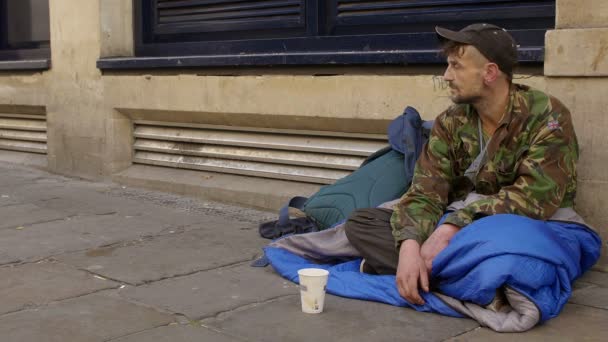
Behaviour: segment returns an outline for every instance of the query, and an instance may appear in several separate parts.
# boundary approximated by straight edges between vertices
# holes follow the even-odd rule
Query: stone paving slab
[[[297,341],[328,341],[343,342],[370,341],[378,342],[385,341],[441,341],[452,336],[472,330],[480,325],[469,319],[444,317],[436,314],[415,312],[415,310],[378,303],[347,299],[329,295],[326,297],[325,310],[322,314],[305,314],[301,311],[299,295],[284,298],[268,303],[239,311],[223,314],[216,318],[203,321],[205,325],[217,328],[252,341],[274,341],[278,342]]]
[[[152,284],[135,287],[128,287],[117,292],[123,297],[172,312],[183,314],[193,320],[211,316],[254,303],[258,303],[282,296],[299,293],[298,286],[276,275],[269,267],[263,269],[251,267],[246,264],[237,266],[200,272],[192,275],[160,281]]]
[[[26,184],[30,184],[36,181],[42,177],[49,177],[50,175],[44,171],[32,168],[24,167],[11,164],[7,163],[2,163],[0,166],[0,172],[4,175],[10,175],[10,177],[0,177],[0,187],[5,188],[9,186],[16,186]],[[53,176],[51,177],[59,179],[64,177],[58,176]]]
[[[573,293],[576,293],[576,291],[590,287],[598,286],[591,283],[584,282],[579,280],[576,280],[572,285]]]
[[[567,304],[561,314],[557,317],[524,333],[497,333],[485,328],[481,328],[466,334],[461,335],[448,340],[452,342],[461,341],[490,341],[494,342],[529,341],[562,341],[566,342],[577,341],[606,341],[608,334],[608,311],[574,304]]]
[[[145,205],[132,201],[109,197],[101,191],[85,188],[75,193],[70,187],[65,186],[61,187],[46,187],[44,190],[45,197],[42,198],[31,195],[32,191],[41,187],[32,185],[31,189],[21,189],[23,200],[33,203],[42,207],[60,211],[72,215],[88,215],[119,214],[125,216],[139,216],[146,212],[149,208]]]
[[[16,204],[20,204],[18,201],[9,195],[8,194],[4,194],[3,191],[0,190],[0,208],[2,207],[16,205]]]
[[[205,327],[192,325],[181,325],[173,324],[171,325],[162,327],[111,340],[111,342],[232,342],[243,341],[242,339],[229,336],[225,334],[219,333]]]
[[[569,301],[570,303],[580,304],[601,309],[608,310],[608,289],[594,285],[589,287],[575,291]]]
[[[0,316],[0,335],[3,342],[16,341],[16,342],[33,341],[58,342],[75,341],[100,342],[172,323],[174,320],[172,316],[149,308],[133,304],[126,301],[98,294],[86,296],[51,304],[40,309],[24,310],[16,313]]]
[[[17,186],[31,184],[33,178],[35,177],[30,178],[24,177],[20,178],[14,177],[11,174],[11,178],[3,177],[5,178],[0,178],[0,188],[2,188],[3,189],[1,193],[5,193],[6,189]],[[6,169],[0,167],[0,172],[6,172]]]
[[[0,229],[16,228],[19,227],[26,226],[41,222],[46,222],[66,218],[68,215],[57,211],[39,207],[33,204],[28,203],[26,204],[19,204],[0,207],[0,216],[3,220],[0,220]]]
[[[19,265],[0,268],[0,311],[0,315],[23,309],[42,305],[61,300],[80,296],[104,289],[115,287],[119,284],[114,282],[97,278],[90,274],[56,262],[45,261],[39,263]]]
[[[253,259],[262,254],[261,249],[268,241],[260,238],[251,228],[249,223],[236,223],[225,220],[218,223],[204,224],[204,228],[185,232],[166,235],[149,240],[138,241],[124,246],[111,246],[82,252],[66,254],[56,258],[61,261],[82,269],[86,269],[101,275],[135,285],[162,279],[225,266]],[[159,253],[159,251],[170,251],[170,253]]]
[[[18,263],[20,260],[17,258],[13,256],[8,255],[6,252],[1,249],[0,250],[0,265],[4,265]]]
[[[70,252],[103,246],[120,242],[134,240],[146,236],[157,235],[173,225],[160,223],[151,218],[139,217],[123,217],[115,215],[97,216],[78,217],[64,220],[32,225],[19,230],[13,229],[0,230],[0,249],[8,255],[19,260],[36,260],[61,253]]]
[[[594,284],[605,288],[608,288],[608,273],[599,272],[595,271],[587,271],[578,281]]]
[[[37,175],[20,175],[13,170],[7,169],[3,167],[0,167],[0,172],[7,173],[11,173],[10,178],[6,177],[0,178],[0,187],[3,189],[1,193],[5,193],[6,189],[9,189],[13,187],[25,185],[30,184],[39,176]]]
[[[113,187],[109,184],[95,185],[95,183],[77,182],[83,184],[32,184],[14,189],[10,196],[30,205],[61,213],[65,216],[77,216],[114,215],[125,217],[145,217],[161,223],[177,226],[191,225],[215,219],[213,217],[205,216],[153,205],[132,199],[112,196],[107,192]],[[79,191],[74,191],[75,187]]]
[[[33,179],[25,183],[18,182],[13,184],[8,184],[4,186],[2,192],[19,201],[25,203],[32,203],[38,201],[44,201],[56,197],[56,191],[69,191],[70,187],[79,184],[81,181],[74,180],[70,182],[68,179],[58,178],[53,178],[53,176],[46,176]]]
[[[127,187],[113,187],[105,191],[108,195],[123,199],[128,199],[142,203],[150,204],[177,211],[203,215],[207,217],[213,217],[218,216],[244,222],[254,223],[256,226],[261,222],[278,219],[278,213],[275,211],[263,211],[245,207],[193,198],[173,194]]]

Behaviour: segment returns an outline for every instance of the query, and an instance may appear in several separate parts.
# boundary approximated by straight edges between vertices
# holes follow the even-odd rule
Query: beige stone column
[[[546,38],[545,75],[548,91],[564,102],[572,112],[581,150],[581,156],[578,169],[579,190],[576,209],[591,224],[600,230],[604,243],[603,255],[597,267],[608,272],[608,258],[606,254],[606,242],[608,238],[608,56],[608,3],[604,0],[557,0],[556,29],[548,32]]]
[[[104,8],[120,6],[122,1],[93,0],[85,1],[63,0],[49,0],[52,65],[47,89],[48,151],[49,168],[56,172],[90,178],[100,178],[129,165],[131,145],[129,141],[131,134],[124,134],[129,128],[129,122],[110,107],[104,99],[104,92],[101,73],[95,65],[102,52],[105,54],[124,53],[129,43],[115,44],[113,40],[118,34],[113,34],[109,28],[104,31],[102,40],[101,20],[113,21],[102,15]],[[120,11],[113,11],[115,18],[131,15]],[[124,36],[124,31],[119,34]]]

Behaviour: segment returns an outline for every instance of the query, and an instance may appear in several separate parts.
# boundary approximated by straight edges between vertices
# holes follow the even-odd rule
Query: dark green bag
[[[347,219],[354,210],[360,208],[373,208],[385,202],[401,197],[407,189],[406,176],[404,166],[404,155],[389,148],[378,152],[383,152],[351,174],[337,181],[331,185],[324,186],[304,203],[303,210],[312,220],[321,231]]]
[[[407,107],[402,115],[396,118],[389,126],[388,133],[390,146],[380,150],[368,157],[359,169],[330,185],[323,186],[319,191],[309,198],[303,197],[294,197],[279,211],[279,220],[262,223],[258,229],[262,237],[274,239],[284,235],[310,232],[327,229],[347,219],[355,209],[376,207],[383,203],[396,199],[402,196],[410,186],[416,161],[428,137],[433,121],[422,121],[419,114],[413,107]],[[294,219],[289,218],[289,208],[295,208],[304,212],[306,217],[301,217]]]

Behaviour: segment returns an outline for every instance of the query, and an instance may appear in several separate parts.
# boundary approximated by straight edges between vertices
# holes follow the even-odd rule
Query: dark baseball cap
[[[468,26],[459,31],[454,31],[437,26],[435,30],[441,42],[447,40],[474,46],[479,51],[490,61],[497,64],[501,71],[510,76],[512,75],[514,66],[517,64],[517,46],[512,36],[504,29],[491,24],[481,23],[477,23]]]

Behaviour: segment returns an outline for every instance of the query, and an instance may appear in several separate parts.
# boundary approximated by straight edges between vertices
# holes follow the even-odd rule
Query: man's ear
[[[484,83],[487,85],[494,83],[499,77],[500,75],[500,70],[497,65],[498,64],[492,63],[487,63],[485,67],[484,79]]]

